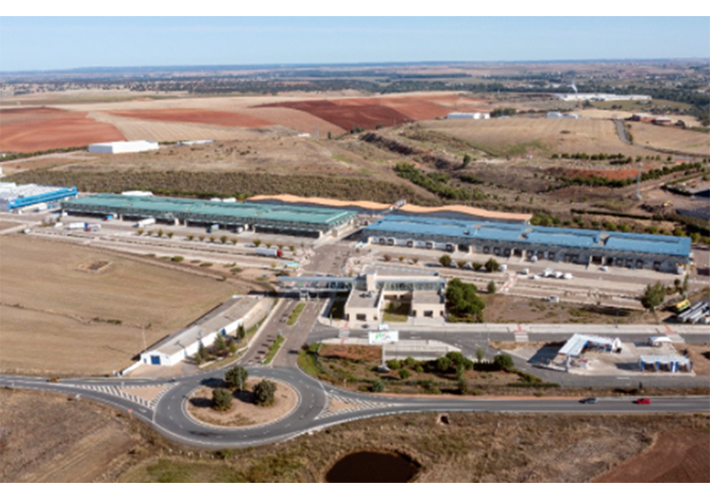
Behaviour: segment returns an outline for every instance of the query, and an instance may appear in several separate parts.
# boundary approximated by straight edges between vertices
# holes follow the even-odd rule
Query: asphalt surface
[[[199,423],[189,417],[184,406],[190,393],[204,385],[210,386],[220,380],[227,368],[196,376],[178,379],[173,382],[165,381],[171,386],[153,409],[106,392],[106,386],[135,385],[155,385],[157,380],[101,380],[71,379],[54,383],[32,377],[0,376],[0,384],[7,387],[46,390],[65,393],[108,404],[146,422],[167,438],[187,445],[212,449],[257,446],[286,440],[299,435],[353,420],[393,414],[417,412],[495,412],[518,413],[607,414],[697,413],[710,411],[710,397],[653,397],[651,405],[638,405],[633,402],[635,398],[599,398],[597,405],[582,404],[576,399],[534,399],[414,397],[377,396],[351,392],[322,383],[293,368],[252,367],[249,371],[254,377],[266,377],[291,385],[298,393],[299,403],[293,411],[276,422],[256,427],[244,428],[222,428]],[[349,403],[349,410],[329,411],[328,404],[332,399]]]

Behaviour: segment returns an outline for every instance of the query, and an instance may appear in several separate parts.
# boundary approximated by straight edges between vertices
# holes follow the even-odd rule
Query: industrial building
[[[150,151],[159,149],[159,145],[157,142],[142,140],[138,140],[134,141],[121,141],[102,143],[96,143],[88,145],[88,150],[90,153],[111,154],[132,153]]]
[[[448,114],[447,115],[446,119],[464,119],[473,120],[486,119],[490,119],[490,113],[486,112],[453,112]]]
[[[646,95],[622,95],[602,93],[564,93],[562,94],[555,94],[558,99],[569,102],[578,102],[589,101],[593,102],[598,101],[651,101],[653,97]]]
[[[248,230],[252,229],[257,232],[298,235],[318,238],[327,232],[337,232],[338,228],[351,223],[357,214],[350,211],[319,208],[288,207],[247,203],[229,203],[189,199],[148,196],[129,196],[113,194],[97,194],[79,198],[61,203],[63,208],[68,214],[97,216],[115,215],[120,219],[137,220],[147,218],[153,218],[162,223],[207,226],[216,224],[223,228]]]
[[[0,182],[0,211],[20,211],[28,209],[43,209],[52,208],[54,204],[60,201],[77,196],[77,191],[76,187],[69,187],[51,186],[32,184],[19,185],[9,182]]]
[[[690,238],[671,236],[622,233],[605,231],[481,222],[477,223],[455,219],[412,217],[390,215],[364,228],[363,233],[370,242],[377,244],[448,251],[475,252],[492,256],[550,260],[554,262],[567,262],[585,265],[593,264],[637,268],[646,268],[666,272],[677,272],[679,266],[689,265],[691,242]]]
[[[213,343],[219,335],[225,336],[234,334],[240,325],[248,325],[255,322],[255,314],[259,301],[264,300],[258,297],[240,296],[235,296],[227,301],[188,327],[173,334],[151,347],[140,355],[141,363],[154,365],[171,366],[190,357],[197,353],[201,345],[208,347]]]
[[[445,313],[444,293],[447,279],[441,277],[435,272],[409,270],[379,266],[369,266],[364,274],[356,277],[312,276],[278,277],[277,281],[280,293],[297,295],[345,292],[349,293],[344,310],[346,319],[350,321],[359,321],[378,322],[382,320],[382,314],[387,302],[408,303],[410,311],[409,316],[415,318],[443,318]]]

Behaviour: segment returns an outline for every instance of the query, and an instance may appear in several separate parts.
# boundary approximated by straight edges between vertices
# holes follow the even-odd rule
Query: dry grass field
[[[661,149],[693,154],[710,154],[710,134],[706,133],[672,127],[666,127],[645,123],[632,123],[630,125],[634,140],[637,144]]]
[[[584,152],[589,154],[598,153],[620,153],[631,156],[648,154],[645,149],[624,144],[618,137],[614,123],[610,120],[580,119],[511,118],[507,119],[473,120],[452,120],[430,121],[421,124],[424,129],[443,133],[467,141],[474,147],[498,156],[519,156],[527,154],[549,156],[555,153],[567,153]]]
[[[89,401],[69,401],[68,396],[46,392],[4,390],[0,391],[0,473],[0,482],[93,482],[107,479],[125,462],[129,451],[139,444],[140,437],[133,427],[135,423],[126,418],[118,417],[116,411]]]
[[[416,482],[584,482],[612,477],[617,480],[709,481],[710,422],[707,416],[569,416],[559,415],[449,414],[450,424],[442,424],[436,414],[412,414],[357,421],[323,430],[312,436],[302,436],[279,445],[215,453],[192,450],[192,458],[187,458],[187,450],[173,443],[167,443],[142,424],[114,410],[86,400],[75,402],[64,396],[45,392],[0,390],[0,480],[7,482],[43,481],[52,482],[144,482],[320,482],[335,461],[348,453],[365,450],[396,451],[409,455],[423,466]],[[663,444],[671,449],[673,460],[648,460],[657,455]]]
[[[8,235],[0,237],[0,283],[2,291],[0,298],[0,371],[36,374],[107,374],[132,364],[131,358],[143,349],[142,328],[147,346],[190,323],[233,294],[243,292],[225,283],[77,246],[16,235]],[[109,263],[98,271],[91,271],[91,267],[100,267],[98,263]]]

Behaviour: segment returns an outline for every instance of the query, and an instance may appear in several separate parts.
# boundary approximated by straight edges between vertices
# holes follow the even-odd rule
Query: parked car
[[[598,401],[599,400],[595,397],[588,397],[590,398],[586,398],[579,401],[582,404],[596,404]]]
[[[601,271],[606,272],[608,271],[608,266],[605,265],[600,268]]]
[[[529,273],[529,269],[527,268],[525,268],[520,271],[521,276],[522,275],[528,275]]]
[[[651,404],[651,400],[647,398],[641,398],[634,401],[634,404],[645,405],[649,405]]]

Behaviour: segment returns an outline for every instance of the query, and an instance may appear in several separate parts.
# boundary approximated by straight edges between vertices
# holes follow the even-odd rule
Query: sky
[[[93,67],[197,65],[305,64],[431,61],[507,61],[672,58],[710,58],[710,17],[427,17],[19,17],[0,17],[0,71],[54,70]]]

